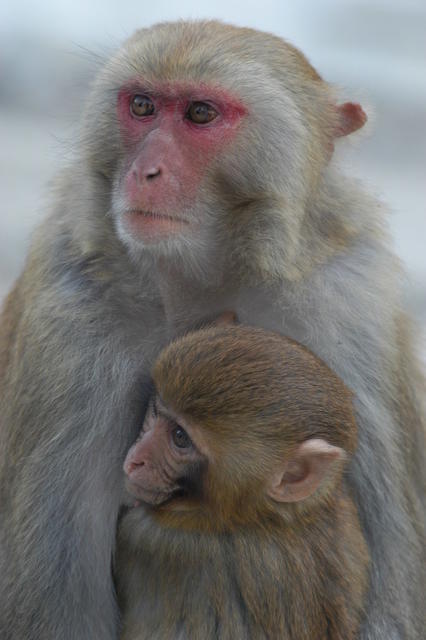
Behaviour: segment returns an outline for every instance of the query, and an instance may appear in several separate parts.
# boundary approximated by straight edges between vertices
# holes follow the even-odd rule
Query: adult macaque
[[[198,331],[174,342],[160,356],[154,368],[155,391],[138,439],[128,452],[124,465],[128,491],[139,508],[128,511],[120,522],[116,560],[118,597],[123,613],[122,640],[197,640],[351,640],[357,638],[367,580],[368,554],[353,501],[341,473],[356,444],[356,428],[349,391],[331,370],[304,347],[277,334],[241,326]]]
[[[141,390],[155,356],[171,338],[231,308],[243,324],[256,325],[295,338],[321,357],[354,392],[360,445],[350,467],[350,479],[372,560],[367,612],[361,633],[362,640],[419,639],[425,627],[422,493],[424,486],[424,435],[420,407],[419,376],[410,343],[410,330],[403,313],[398,264],[390,251],[379,204],[337,172],[331,159],[335,141],[362,126],[366,116],[359,105],[337,103],[334,93],[296,49],[274,36],[212,22],[179,22],[137,32],[102,70],[86,108],[81,140],[75,160],[59,179],[49,217],[36,233],[24,272],[6,303],[0,336],[0,637],[5,640],[116,640],[118,619],[110,568],[119,506],[122,462],[137,433],[141,417]]]

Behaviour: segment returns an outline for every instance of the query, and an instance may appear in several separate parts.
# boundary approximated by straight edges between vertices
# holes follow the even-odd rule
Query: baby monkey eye
[[[152,115],[155,109],[154,105],[152,101],[148,96],[142,95],[135,95],[132,99],[130,106],[131,113],[136,117],[140,118]]]
[[[173,429],[172,434],[172,439],[175,446],[181,449],[192,447],[192,442],[185,430],[178,426]]]
[[[217,111],[210,105],[206,103],[202,102],[192,102],[187,111],[186,116],[188,119],[197,124],[206,124],[210,122],[215,119],[218,115]]]

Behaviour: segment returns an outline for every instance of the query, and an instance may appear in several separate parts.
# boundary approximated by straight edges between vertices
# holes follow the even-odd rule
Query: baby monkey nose
[[[142,460],[134,460],[128,461],[126,460],[123,467],[126,474],[130,476],[131,474],[145,465],[145,462]]]

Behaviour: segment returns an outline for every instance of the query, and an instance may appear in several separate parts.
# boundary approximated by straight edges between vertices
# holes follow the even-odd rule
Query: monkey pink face
[[[206,459],[196,446],[187,431],[188,427],[184,429],[161,403],[156,395],[150,403],[139,438],[129,450],[124,463],[124,470],[126,474],[126,486],[129,493],[138,500],[150,505],[160,505],[169,501],[173,498],[178,499],[192,497],[200,491],[202,480],[202,469]]]
[[[199,223],[190,212],[195,207],[200,184],[211,162],[217,158],[221,150],[233,140],[237,129],[246,111],[242,104],[227,92],[209,86],[176,83],[147,88],[139,81],[124,87],[119,91],[117,108],[120,131],[126,158],[114,199],[114,206],[121,234],[143,244],[155,243],[175,235],[188,233]]]

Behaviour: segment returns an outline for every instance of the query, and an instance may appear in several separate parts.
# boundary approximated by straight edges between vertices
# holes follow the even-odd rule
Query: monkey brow
[[[155,412],[165,418],[166,418],[171,421],[176,422],[175,416],[167,410],[162,399],[161,400],[161,396],[157,393],[157,394],[158,395],[154,396],[154,401],[153,401]]]

